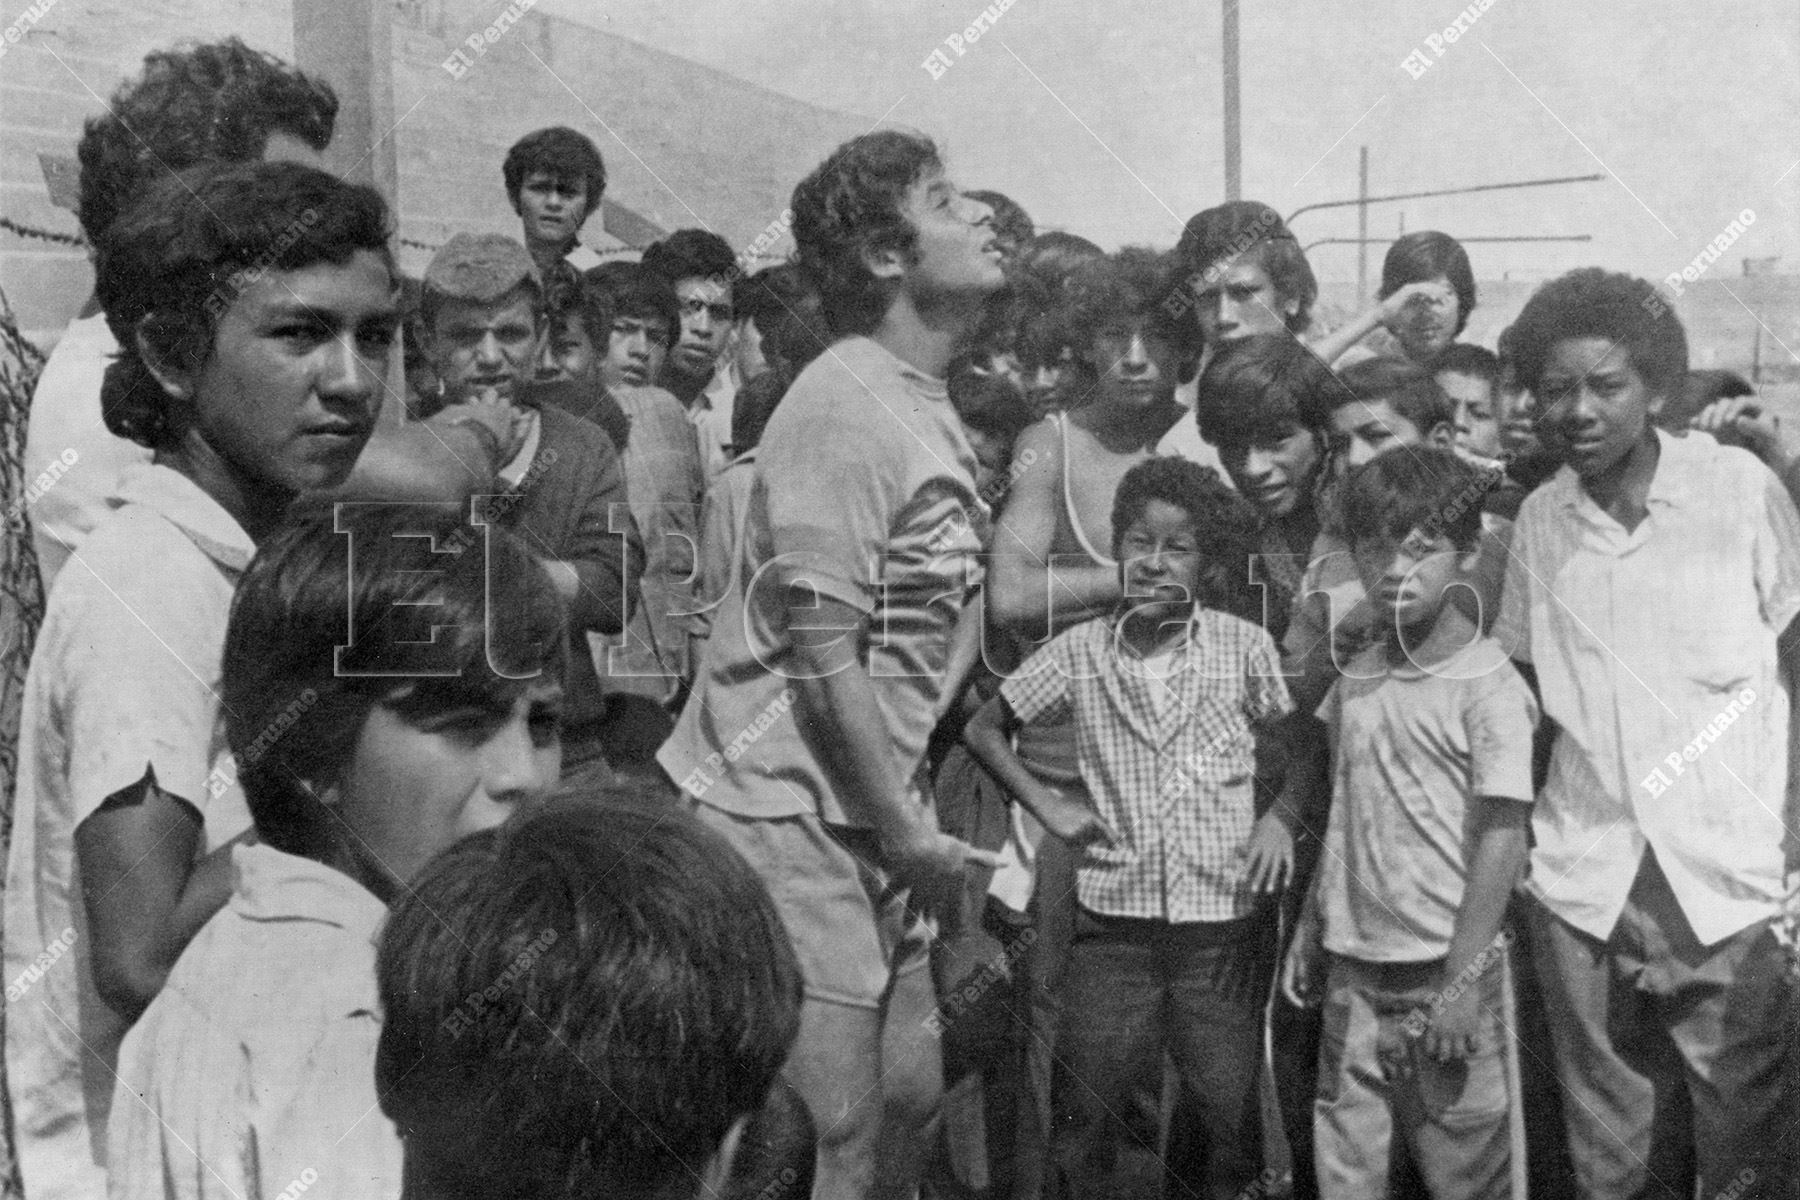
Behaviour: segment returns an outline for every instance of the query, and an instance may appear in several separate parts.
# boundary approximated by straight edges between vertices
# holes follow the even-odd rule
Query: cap
[[[435,253],[425,271],[424,285],[442,297],[480,302],[498,299],[527,280],[541,292],[542,284],[538,271],[526,248],[516,239],[500,234],[474,234],[459,231]]]

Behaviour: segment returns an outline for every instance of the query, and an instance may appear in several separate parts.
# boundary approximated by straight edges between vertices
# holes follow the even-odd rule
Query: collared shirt
[[[860,819],[846,809],[798,723],[785,597],[789,587],[804,588],[866,614],[867,632],[861,651],[884,727],[892,779],[912,780],[936,721],[953,634],[969,589],[976,585],[988,511],[975,492],[975,459],[941,380],[912,368],[868,337],[840,340],[805,369],[783,399],[760,442],[745,536],[739,554],[744,589],[718,606],[697,684],[658,761],[690,795],[740,816],[773,818],[812,812],[828,823],[854,825]]]
[[[106,367],[119,349],[102,313],[72,321],[45,363],[32,395],[24,459],[24,483],[41,487],[40,493],[27,508],[41,576],[46,595],[75,547],[106,517],[125,469],[152,461],[152,450],[109,432],[103,421],[100,398]]]
[[[87,918],[74,843],[75,830],[110,796],[154,773],[158,789],[193,804],[204,819],[203,849],[218,847],[250,826],[226,741],[219,701],[222,646],[233,590],[255,547],[225,509],[186,477],[165,466],[145,464],[127,468],[113,510],[78,547],[53,587],[26,681],[5,899],[6,1064],[22,1178],[32,1197],[92,1199],[106,1186],[101,1160],[112,1093],[112,1066],[128,1020],[101,1000],[92,976]]]
[[[1122,636],[1117,619],[1099,618],[1071,627],[1040,648],[1000,690],[1022,723],[1074,714],[1080,773],[1100,815],[1121,836],[1117,845],[1089,847],[1077,874],[1080,904],[1097,913],[1180,922],[1231,920],[1251,914],[1256,901],[1243,870],[1254,822],[1255,730],[1293,711],[1273,640],[1263,628],[1227,614],[1197,607],[1177,648],[1184,662],[1167,680],[1155,679]],[[1155,691],[1166,687],[1174,692],[1173,703],[1158,703]]]
[[[688,419],[694,427],[701,457],[704,477],[709,487],[713,476],[727,465],[731,458],[732,426],[736,394],[739,387],[734,367],[727,354],[721,355],[712,377],[687,410]]]
[[[271,1200],[301,1191],[322,1197],[398,1197],[401,1190],[402,1143],[378,1105],[373,1072],[380,1022],[375,975],[375,940],[387,908],[360,884],[334,868],[260,844],[233,848],[233,895],[183,953],[162,990],[123,1042],[109,1148],[110,1200]]]
[[[1594,502],[1567,466],[1526,500],[1519,514],[1496,639],[1535,668],[1545,714],[1559,726],[1549,777],[1535,812],[1530,887],[1555,914],[1598,939],[1608,937],[1622,910],[1646,845],[1651,846],[1697,936],[1709,945],[1777,912],[1782,895],[1789,703],[1778,676],[1776,639],[1800,609],[1800,516],[1773,474],[1746,452],[1697,434],[1679,438],[1659,432],[1660,458],[1647,495],[1647,516],[1630,532]]]
[[[1391,663],[1384,643],[1366,649],[1330,689],[1318,713],[1331,732],[1334,782],[1318,888],[1327,950],[1366,962],[1423,962],[1447,956],[1469,876],[1469,819],[1478,797],[1532,802],[1532,740],[1538,710],[1528,687],[1497,641],[1481,636],[1446,660],[1428,667]]]

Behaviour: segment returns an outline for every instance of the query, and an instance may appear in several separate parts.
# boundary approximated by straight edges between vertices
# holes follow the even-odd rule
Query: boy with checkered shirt
[[[1055,1137],[1054,1160],[1071,1196],[1113,1194],[1120,1152],[1135,1140],[1122,1120],[1146,1071],[1170,1053],[1201,1115],[1207,1147],[1206,1194],[1229,1196],[1254,1182],[1262,1164],[1257,1095],[1263,1010],[1276,942],[1272,907],[1262,900],[1291,874],[1295,817],[1279,805],[1258,819],[1253,798],[1260,738],[1292,711],[1273,640],[1264,629],[1212,605],[1230,605],[1255,540],[1256,516],[1211,470],[1180,459],[1157,457],[1128,471],[1114,500],[1112,553],[1120,562],[1127,600],[1119,612],[1074,626],[1040,649],[975,717],[965,735],[971,749],[1055,835],[1082,849],[1075,938],[1067,965],[1063,1043],[1074,1079]],[[1010,748],[1011,735],[1023,724],[1074,712],[1078,762],[1093,808],[1039,783]]]

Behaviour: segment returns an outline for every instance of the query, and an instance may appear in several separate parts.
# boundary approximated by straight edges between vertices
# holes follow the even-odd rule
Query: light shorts
[[[770,818],[740,816],[696,800],[693,807],[701,820],[722,834],[760,875],[774,900],[799,959],[807,999],[863,1008],[879,1008],[898,977],[930,967],[929,950],[933,934],[930,923],[906,907],[906,892],[891,885],[887,872],[875,862],[876,846],[873,831],[826,826],[814,813]]]

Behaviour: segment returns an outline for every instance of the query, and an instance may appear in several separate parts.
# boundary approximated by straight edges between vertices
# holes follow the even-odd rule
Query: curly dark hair
[[[1183,294],[1186,284],[1181,262],[1173,256],[1141,247],[1127,247],[1112,255],[1082,262],[1072,270],[1063,286],[1052,321],[1064,332],[1077,356],[1087,361],[1090,367],[1103,372],[1108,364],[1094,362],[1092,340],[1102,330],[1123,320],[1147,319],[1149,331],[1174,347],[1185,363],[1197,359],[1203,346],[1199,328],[1179,303],[1169,303]]]
[[[1417,529],[1429,537],[1446,536],[1458,551],[1473,550],[1481,534],[1484,503],[1487,493],[1503,479],[1502,472],[1477,468],[1452,451],[1429,445],[1388,449],[1353,471],[1346,479],[1338,495],[1343,532],[1352,543],[1379,538],[1404,539]]]
[[[1320,429],[1308,418],[1322,408],[1327,415],[1335,406],[1319,398],[1335,395],[1345,399],[1354,398],[1317,355],[1292,335],[1272,333],[1241,339],[1222,346],[1200,377],[1195,415],[1203,438],[1214,446],[1249,443],[1260,437],[1285,437],[1295,428]]]
[[[1251,582],[1251,560],[1260,547],[1261,519],[1251,505],[1212,469],[1179,457],[1158,456],[1137,464],[1126,473],[1116,490],[1112,516],[1112,548],[1115,559],[1120,557],[1125,533],[1153,501],[1163,501],[1188,513],[1193,521],[1197,544],[1203,563],[1199,603],[1260,624],[1263,598]]]
[[[80,167],[79,222],[90,244],[156,179],[201,163],[218,161],[243,162],[260,158],[272,133],[287,133],[323,153],[332,135],[339,102],[330,85],[233,37],[217,43],[189,44],[147,54],[140,77],[120,84],[105,113],[87,120],[77,151]]]
[[[138,343],[140,335],[160,361],[198,366],[210,355],[219,322],[240,291],[268,271],[293,271],[322,262],[343,264],[360,249],[379,253],[399,286],[388,246],[388,208],[373,188],[345,182],[323,171],[293,162],[209,163],[153,182],[145,197],[105,229],[95,248],[96,293],[121,352],[108,370],[102,393],[102,414],[110,432],[154,449],[180,436],[169,396],[143,359]]]
[[[1384,259],[1378,298],[1384,300],[1408,284],[1443,277],[1449,282],[1458,299],[1459,312],[1455,335],[1461,334],[1477,301],[1477,292],[1470,261],[1465,249],[1455,238],[1443,232],[1426,230],[1405,234],[1390,247]]]
[[[894,284],[874,278],[864,261],[865,254],[896,250],[910,258],[916,253],[918,232],[904,212],[908,191],[928,170],[941,169],[942,161],[934,142],[922,135],[886,129],[861,136],[841,145],[795,188],[792,199],[793,229],[800,266],[811,276],[823,300],[825,315],[835,336],[872,332],[892,301]]]
[[[823,351],[832,339],[825,323],[820,296],[805,273],[791,263],[782,263],[764,269],[740,283],[735,292],[734,312],[739,319],[753,321],[762,338],[765,357],[783,362],[795,375]]]
[[[560,183],[583,182],[587,202],[584,219],[600,206],[606,185],[606,172],[601,153],[588,137],[568,127],[557,126],[537,130],[524,136],[508,150],[502,168],[506,193],[516,213],[519,209],[522,185],[527,176],[536,171],[543,171]]]
[[[1394,413],[1411,423],[1423,435],[1440,425],[1453,425],[1457,408],[1441,387],[1431,369],[1398,357],[1378,356],[1353,363],[1336,374],[1340,387],[1319,390],[1302,397],[1301,412],[1304,425],[1324,430],[1336,410],[1356,400],[1369,404],[1386,402]]]
[[[1685,331],[1673,308],[1647,280],[1598,268],[1574,270],[1537,288],[1507,333],[1504,358],[1515,369],[1517,382],[1535,394],[1551,351],[1557,341],[1595,337],[1626,347],[1633,367],[1651,392],[1668,398],[1679,394],[1689,369]]]
[[[1007,293],[1011,306],[1009,317],[1014,336],[1014,344],[1022,365],[1029,371],[1041,364],[1057,363],[1070,344],[1070,336],[1057,319],[1065,286],[1077,267],[1106,255],[1103,249],[1087,239],[1061,231],[1048,231],[1035,236],[1019,253],[1011,265]]]

